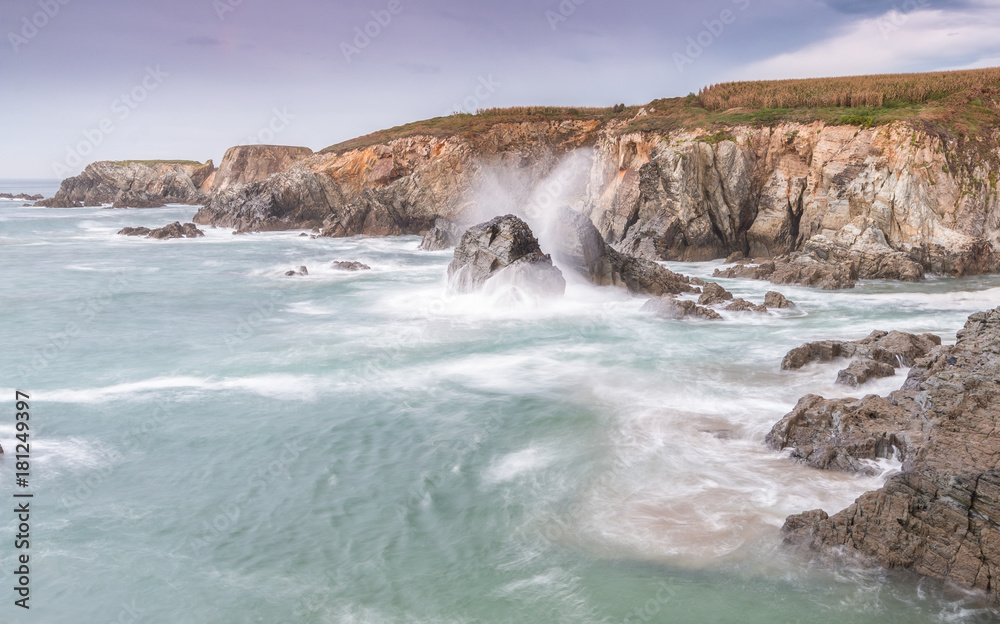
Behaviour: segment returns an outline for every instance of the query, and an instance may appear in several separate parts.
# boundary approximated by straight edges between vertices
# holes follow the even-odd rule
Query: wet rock
[[[560,265],[572,270],[599,286],[612,285],[626,288],[632,293],[658,296],[696,291],[690,278],[673,272],[654,262],[620,253],[604,242],[596,228],[588,217],[567,207],[561,207],[557,213],[553,232],[556,248],[553,253]]]
[[[888,568],[902,568],[986,593],[996,603],[1000,598],[1000,429],[1000,308],[972,315],[953,346],[938,346],[915,364],[902,388],[884,397],[830,401],[808,396],[772,430],[767,439],[774,448],[792,448],[793,453],[816,467],[865,471],[866,459],[895,456],[902,460],[902,472],[891,477],[882,488],[862,495],[851,506],[830,516],[814,511],[789,517],[785,525],[785,541],[827,555],[844,552]]]
[[[767,308],[772,309],[787,309],[796,307],[795,304],[786,298],[782,294],[775,291],[770,291],[766,293],[763,305]]]
[[[360,262],[352,261],[336,261],[331,264],[331,268],[336,270],[356,272],[356,271],[371,270],[371,267]]]
[[[180,238],[194,238],[204,236],[204,232],[199,229],[192,223],[181,224],[179,221],[160,228],[152,229],[141,227],[128,227],[124,228],[118,232],[119,235],[132,236],[143,236],[150,238],[162,240]]]
[[[480,290],[490,281],[502,276],[501,280],[543,296],[561,296],[565,290],[565,280],[560,270],[553,265],[551,256],[542,253],[537,240],[526,223],[514,215],[505,215],[472,227],[465,232],[454,253],[454,258],[448,269],[449,286],[454,292],[468,293]]]
[[[307,233],[303,232],[299,234],[299,237],[309,237],[311,236]],[[314,236],[313,238],[315,238]]]
[[[725,261],[726,264],[732,264],[740,261],[745,259],[744,253],[740,251],[735,251],[728,256]]]
[[[839,371],[836,383],[853,387],[857,387],[873,379],[889,377],[894,376],[896,371],[895,367],[889,364],[871,359],[854,360],[847,368]]]
[[[750,312],[765,313],[769,310],[764,306],[758,305],[741,298],[737,298],[724,308],[728,311],[743,312]]]
[[[688,318],[698,318],[706,320],[719,320],[723,318],[714,310],[697,305],[694,301],[686,300],[679,300],[672,297],[658,297],[649,300],[642,306],[641,311],[652,313],[662,318],[674,320]]]
[[[727,291],[720,285],[716,283],[709,283],[704,286],[703,291],[698,300],[699,305],[715,305],[733,300],[733,295]]]
[[[796,252],[792,254],[754,264],[740,264],[723,270],[717,269],[713,272],[714,277],[766,280],[776,284],[792,284],[812,287],[827,290],[836,290],[853,288],[855,284],[848,267],[837,263],[821,261],[807,254]]]
[[[439,218],[435,220],[433,227],[424,234],[420,244],[419,249],[427,251],[436,251],[443,250],[455,247],[461,239],[462,233],[460,229],[454,224],[447,220]]]
[[[291,277],[294,276],[308,276],[308,270],[306,266],[301,266],[296,270],[290,270],[285,273],[285,276]]]
[[[941,337],[931,334],[918,335],[895,331],[873,331],[867,338],[854,341],[842,341],[830,340],[807,343],[788,352],[781,362],[781,370],[794,370],[816,361],[825,362],[840,358],[856,358],[869,359],[896,367],[912,365],[919,358],[925,355],[934,347],[941,344]]]

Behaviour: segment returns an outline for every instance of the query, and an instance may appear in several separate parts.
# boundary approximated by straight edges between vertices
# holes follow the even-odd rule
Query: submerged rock
[[[788,517],[783,529],[786,542],[826,553],[849,552],[887,568],[903,568],[987,593],[995,603],[1000,600],[1000,428],[1000,308],[971,315],[954,346],[938,346],[916,362],[902,388],[886,397],[869,396],[862,399],[827,400],[814,396],[804,397],[794,411],[773,428],[767,439],[773,448],[792,448],[793,455],[819,468],[872,472],[869,460],[892,457],[902,460],[902,472],[890,478],[881,489],[864,494],[849,507],[831,516],[819,510]]]
[[[352,261],[336,261],[331,264],[331,268],[338,270],[356,272],[354,271],[370,270],[371,267],[360,262]]]
[[[659,297],[648,300],[642,307],[640,311],[650,312],[662,318],[674,320],[686,318],[700,318],[706,320],[719,320],[723,318],[714,310],[700,306],[689,300],[679,300],[672,297]]]
[[[128,227],[124,228],[118,232],[119,235],[132,236],[143,236],[150,238],[162,240],[180,238],[190,238],[203,237],[205,233],[192,223],[181,224],[180,222],[175,222],[166,226],[160,228],[152,229],[144,227]]]
[[[611,285],[625,287],[632,293],[658,296],[691,292],[697,292],[690,278],[673,272],[652,261],[631,256],[618,252],[605,243],[597,229],[587,216],[562,206],[557,213],[553,230],[557,247],[553,253],[560,265],[573,270],[598,286]]]
[[[465,232],[454,253],[454,258],[448,269],[449,287],[456,293],[471,293],[482,289],[493,279],[496,286],[500,282],[528,290],[534,294],[544,296],[560,296],[564,294],[566,283],[561,271],[553,265],[551,256],[542,253],[538,242],[528,225],[516,216],[508,214],[474,226]]]
[[[439,218],[435,220],[433,227],[424,234],[420,244],[419,249],[426,251],[436,251],[443,250],[455,247],[461,239],[462,233],[458,226],[448,220]]]
[[[741,298],[737,298],[728,305],[726,306],[725,310],[739,312],[750,312],[765,313],[769,310],[764,306],[758,305]]]
[[[781,370],[794,370],[816,361],[824,362],[842,358],[847,359],[853,358],[859,360],[839,373],[837,383],[854,386],[862,384],[873,378],[892,376],[895,369],[904,366],[912,366],[917,359],[925,355],[941,343],[940,337],[932,334],[917,335],[895,331],[874,331],[866,338],[855,341],[842,341],[830,340],[807,343],[788,352],[781,362]]]
[[[285,276],[291,277],[296,276],[308,276],[309,272],[306,266],[301,266],[296,270],[290,270],[285,273]]]
[[[720,285],[716,283],[708,283],[703,287],[703,291],[698,300],[699,305],[714,305],[724,303],[727,301],[732,301],[734,297],[731,293],[727,291]]]

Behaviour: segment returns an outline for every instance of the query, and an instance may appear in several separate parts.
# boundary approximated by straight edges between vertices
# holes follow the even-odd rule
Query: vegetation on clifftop
[[[593,120],[606,124],[618,122],[621,132],[651,132],[665,134],[678,130],[701,128],[713,135],[733,125],[773,126],[783,123],[805,123],[820,122],[830,125],[851,125],[866,128],[901,121],[911,122],[937,134],[942,133],[959,136],[980,135],[986,139],[1000,126],[1000,67],[976,70],[813,79],[724,83],[707,87],[697,95],[659,99],[641,107],[617,105],[611,108],[535,107],[491,108],[472,114],[458,113],[383,130],[328,147],[323,152],[342,152],[418,135],[441,137],[460,135],[474,136],[502,123],[581,121]]]

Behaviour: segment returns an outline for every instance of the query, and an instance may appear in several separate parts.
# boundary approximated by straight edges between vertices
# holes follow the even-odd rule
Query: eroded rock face
[[[118,232],[119,235],[132,236],[143,236],[150,238],[162,240],[180,238],[195,238],[204,236],[204,232],[198,228],[194,223],[185,223],[176,222],[160,228],[152,229],[144,227],[128,227],[124,228]]]
[[[211,193],[218,193],[237,185],[257,182],[288,169],[295,163],[313,155],[312,149],[304,147],[269,145],[245,145],[228,148],[217,171],[213,174],[211,182]]]
[[[117,208],[138,208],[163,206],[169,203],[202,204],[208,197],[201,187],[215,170],[211,160],[202,165],[182,162],[134,161],[100,161],[87,166],[81,174],[63,181],[59,190],[53,198],[40,201],[35,205],[49,207],[70,207],[110,205]]]
[[[561,296],[565,291],[565,280],[560,270],[553,265],[551,256],[543,253],[529,226],[515,215],[505,215],[475,226],[466,231],[455,251],[454,258],[448,269],[449,288],[456,293],[469,293],[481,290],[492,280],[516,286],[541,296]]]
[[[885,567],[898,567],[986,592],[995,602],[1000,600],[1000,411],[1000,308],[972,315],[953,346],[938,346],[917,362],[902,388],[885,398],[872,396],[859,400],[827,401],[819,397],[807,397],[772,430],[768,440],[776,447],[789,447],[804,460],[818,467],[864,471],[866,459],[895,455],[902,458],[902,472],[890,478],[881,489],[862,495],[853,505],[831,516],[818,510],[789,517],[785,525],[786,541],[828,553],[841,548]]]
[[[690,278],[673,272],[654,262],[625,255],[613,249],[602,240],[598,231],[588,217],[567,207],[561,207],[557,213],[553,227],[553,237],[557,246],[553,253],[559,264],[583,276],[596,285],[603,286],[609,285],[627,288],[631,293],[658,296],[696,291]]]
[[[707,320],[721,320],[721,316],[715,311],[709,308],[703,307],[690,300],[681,300],[671,297],[658,297],[649,300],[642,306],[641,311],[652,313],[662,318],[673,320],[689,318],[695,318]]]
[[[434,226],[424,234],[420,244],[419,249],[426,251],[438,251],[452,248],[456,246],[459,242],[463,233],[458,226],[447,220],[438,218],[434,222]]]

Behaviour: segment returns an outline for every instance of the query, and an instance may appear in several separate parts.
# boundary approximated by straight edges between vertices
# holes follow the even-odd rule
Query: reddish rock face
[[[311,149],[304,147],[265,145],[247,145],[232,147],[227,150],[219,167],[212,178],[210,191],[214,194],[240,184],[245,184],[263,180],[270,176],[288,169],[295,163],[314,155]]]
[[[972,315],[953,346],[938,346],[917,361],[903,387],[887,397],[868,396],[863,399],[830,401],[814,396],[804,397],[794,411],[775,426],[768,438],[775,448],[791,447],[794,455],[820,468],[865,471],[867,459],[893,456],[903,459],[902,472],[889,479],[883,488],[863,495],[851,506],[831,516],[817,510],[789,517],[784,528],[787,542],[827,553],[843,548],[884,567],[899,567],[987,592],[996,603],[1000,600],[1000,368],[1000,308]]]

